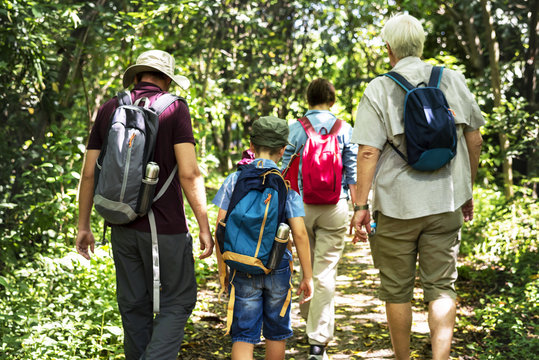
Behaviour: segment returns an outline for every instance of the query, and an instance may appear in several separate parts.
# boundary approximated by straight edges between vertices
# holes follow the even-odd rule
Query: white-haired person
[[[453,113],[457,140],[455,157],[440,169],[432,171],[414,170],[389,144],[406,153],[403,115],[406,92],[392,79],[386,76],[377,77],[369,83],[358,107],[352,142],[359,144],[357,163],[357,189],[356,200],[358,205],[351,221],[351,230],[355,231],[354,242],[369,240],[375,267],[379,269],[380,283],[379,298],[385,302],[387,319],[396,360],[409,359],[413,294],[417,261],[425,301],[428,305],[428,319],[432,348],[432,359],[449,359],[456,312],[456,300],[457,258],[460,242],[459,233],[463,222],[473,218],[472,185],[477,171],[482,140],[479,129],[484,123],[480,109],[466,85],[463,74],[445,68],[439,86],[444,94]],[[433,66],[421,60],[425,36],[420,20],[406,14],[398,14],[387,21],[381,32],[392,69],[414,86],[428,83]],[[371,211],[377,225],[375,234],[371,236]],[[368,197],[372,185],[374,192],[372,207],[369,210]]]

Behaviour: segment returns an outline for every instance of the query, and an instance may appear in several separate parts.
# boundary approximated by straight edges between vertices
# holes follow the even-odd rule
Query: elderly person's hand
[[[464,221],[467,222],[473,220],[474,211],[474,207],[473,198],[469,200],[461,207],[461,208],[463,215]]]
[[[366,242],[368,235],[371,231],[370,222],[371,218],[369,210],[357,210],[354,214],[351,220],[350,229],[350,235],[354,229],[354,237],[352,241],[355,245],[359,241]],[[366,230],[361,230],[363,226]]]

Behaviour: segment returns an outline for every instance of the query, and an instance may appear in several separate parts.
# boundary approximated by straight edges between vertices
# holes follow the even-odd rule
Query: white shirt
[[[474,97],[468,89],[463,75],[449,69],[444,69],[440,85],[450,107],[454,111],[458,137],[457,152],[455,158],[442,168],[432,172],[415,171],[387,144],[388,140],[404,151],[404,127],[403,116],[405,91],[391,79],[383,76],[376,78],[369,83],[359,104],[352,138],[352,142],[377,148],[382,151],[373,183],[374,194],[373,203],[373,210],[378,210],[387,216],[400,219],[410,219],[447,212],[454,212],[473,196],[468,151],[462,132],[476,130],[485,123]],[[406,57],[398,62],[393,69],[414,85],[424,82],[428,83],[432,66],[415,57]]]

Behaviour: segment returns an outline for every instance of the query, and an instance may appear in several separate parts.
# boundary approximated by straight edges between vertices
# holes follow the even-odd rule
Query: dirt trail
[[[344,255],[339,268],[339,275],[337,281],[335,338],[327,349],[331,360],[347,359],[391,359],[393,354],[386,321],[384,305],[376,296],[378,281],[377,270],[373,268],[368,244],[353,245],[347,237]],[[229,336],[224,336],[224,329],[226,324],[225,301],[217,302],[217,279],[207,282],[206,287],[200,290],[199,297],[203,310],[196,310],[193,315],[193,327],[187,329],[180,360],[196,360],[226,359],[230,358],[231,343]],[[412,340],[412,358],[426,359],[430,357],[430,344],[428,340],[428,329],[425,308],[421,300],[421,294],[416,287],[413,305],[414,309],[414,318]],[[292,323],[295,336],[287,341],[286,359],[307,360],[308,346],[305,334],[305,322],[300,318],[297,296],[293,296]],[[255,359],[264,359],[264,345],[260,344],[255,347]],[[294,278],[296,285],[298,275],[296,274]]]

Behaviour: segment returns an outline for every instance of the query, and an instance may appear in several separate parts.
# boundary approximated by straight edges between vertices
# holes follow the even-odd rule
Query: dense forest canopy
[[[333,82],[337,90],[336,115],[353,124],[356,109],[367,82],[390,69],[380,31],[387,17],[398,12],[407,12],[421,19],[427,35],[424,54],[425,61],[462,71],[488,122],[483,129],[484,145],[477,182],[481,199],[478,218],[469,230],[470,243],[462,245],[465,251],[481,248],[483,253],[496,254],[496,259],[519,263],[522,253],[537,258],[537,183],[539,167],[538,142],[539,128],[537,74],[539,0],[451,0],[443,1],[421,0],[341,0],[313,1],[177,0],[148,1],[130,0],[105,1],[0,0],[0,122],[1,128],[0,167],[0,276],[0,290],[9,293],[9,277],[39,254],[53,254],[50,258],[63,257],[76,234],[77,189],[87,138],[100,104],[122,89],[121,78],[123,72],[144,50],[158,48],[169,52],[175,56],[177,69],[191,80],[192,85],[187,93],[176,87],[171,90],[187,98],[192,116],[200,165],[207,176],[209,189],[213,178],[231,170],[247,144],[250,125],[259,116],[272,114],[291,121],[303,115],[307,107],[304,95],[307,84],[316,77],[324,77]],[[497,227],[493,224],[493,213],[504,225]],[[509,235],[502,233],[512,225],[516,230]],[[522,245],[515,255],[515,244]],[[14,322],[5,328],[15,329]]]

